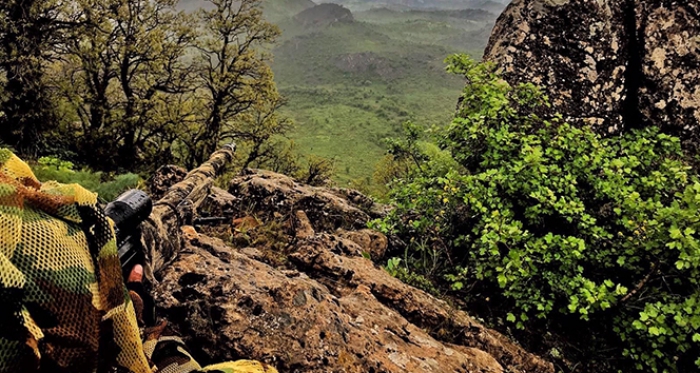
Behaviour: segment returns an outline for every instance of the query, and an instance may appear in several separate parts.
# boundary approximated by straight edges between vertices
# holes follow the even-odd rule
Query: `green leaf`
[[[674,226],[670,230],[669,228],[670,237],[675,240],[683,237],[682,233],[679,228]]]

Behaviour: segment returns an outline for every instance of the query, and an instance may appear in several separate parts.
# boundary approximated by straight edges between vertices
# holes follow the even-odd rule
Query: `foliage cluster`
[[[92,172],[86,169],[76,170],[71,162],[61,160],[54,157],[41,157],[37,162],[31,165],[32,170],[37,178],[42,181],[56,181],[67,184],[76,183],[91,191],[96,192],[99,198],[104,202],[112,201],[124,191],[138,187],[142,182],[141,178],[137,175],[132,173],[122,174],[111,176],[101,172]]]
[[[263,51],[279,34],[277,28],[264,20],[259,0],[208,0],[207,6],[194,13],[177,11],[178,0],[0,0],[0,139],[23,155],[57,154],[96,169],[110,171],[122,170],[149,171],[166,162],[174,162],[192,166],[202,161],[222,143],[235,138],[248,153],[243,158],[245,164],[254,163],[271,149],[269,144],[290,129],[290,121],[279,117],[277,110],[282,102],[274,84],[268,54]]]
[[[652,128],[633,130],[619,137],[603,138],[587,127],[579,128],[567,124],[559,117],[546,117],[538,114],[548,99],[532,84],[511,85],[500,79],[493,65],[476,63],[463,55],[450,56],[448,70],[464,76],[468,81],[458,115],[447,128],[432,131],[439,151],[427,152],[421,132],[410,126],[406,140],[392,142],[392,153],[396,160],[411,167],[392,185],[390,197],[396,208],[386,219],[374,223],[379,229],[402,236],[408,244],[406,256],[408,268],[467,298],[476,310],[492,305],[486,313],[492,321],[535,333],[554,352],[563,351],[562,364],[591,371],[681,372],[698,370],[700,361],[700,178],[684,161],[679,140]]]

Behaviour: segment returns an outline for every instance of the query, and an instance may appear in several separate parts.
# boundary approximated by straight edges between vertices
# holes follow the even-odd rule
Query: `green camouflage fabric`
[[[153,369],[144,355],[134,309],[123,282],[112,225],[97,206],[96,195],[77,185],[65,185],[52,182],[40,184],[26,164],[6,149],[0,149],[0,298],[3,304],[0,311],[0,372],[64,372],[79,373],[110,372],[152,373]]]
[[[143,343],[132,301],[123,281],[112,224],[98,207],[96,195],[75,184],[67,185],[51,182],[41,184],[26,164],[8,150],[0,148],[0,303],[0,373],[63,373],[186,373],[195,372],[252,373],[278,373],[275,369],[259,362],[246,360],[224,363],[202,368],[189,354],[179,337],[161,337],[163,327],[147,331]]]

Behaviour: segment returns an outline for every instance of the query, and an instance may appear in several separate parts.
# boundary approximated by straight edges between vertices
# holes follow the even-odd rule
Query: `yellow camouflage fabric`
[[[274,369],[258,362],[240,361],[201,368],[181,346],[174,348],[181,354],[176,358],[165,356],[168,341],[146,341],[144,350],[133,305],[123,281],[112,225],[97,206],[97,195],[75,184],[67,185],[52,182],[40,184],[27,165],[8,150],[0,148],[0,373],[64,372],[69,373],[152,373],[185,373],[195,371],[234,373],[277,373]],[[158,350],[165,364],[153,363],[146,358]]]

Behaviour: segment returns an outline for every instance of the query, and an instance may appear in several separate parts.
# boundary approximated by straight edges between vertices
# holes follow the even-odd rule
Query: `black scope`
[[[151,214],[153,206],[152,200],[146,193],[140,190],[134,189],[121,194],[115,201],[109,203],[104,210],[105,214],[114,222],[116,228],[121,232],[131,232],[137,229],[140,224]]]
[[[151,213],[153,208],[153,204],[150,198],[145,192],[134,189],[121,194],[115,201],[109,203],[104,210],[105,214],[114,222],[115,233],[118,249],[118,254],[124,275],[127,276],[133,265],[143,260],[143,254],[140,244],[140,226],[142,222],[146,220]]]
[[[135,264],[145,265],[145,256],[144,249],[141,243],[141,225],[149,216],[153,209],[153,203],[151,199],[145,192],[134,189],[121,194],[117,199],[107,205],[104,210],[105,214],[114,222],[115,232],[118,249],[118,254],[124,279],[128,278]],[[155,310],[152,298],[148,296],[150,287],[143,288],[144,284],[126,283],[127,288],[137,291],[144,302],[144,319],[148,325],[155,325]]]

